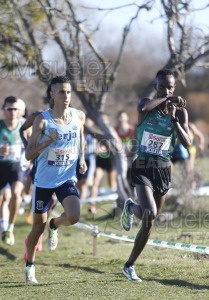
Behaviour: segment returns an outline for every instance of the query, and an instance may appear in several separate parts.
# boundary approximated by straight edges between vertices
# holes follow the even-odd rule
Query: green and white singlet
[[[172,123],[171,122],[171,118],[169,114],[165,115],[161,115],[156,108],[147,113],[145,118],[142,123],[138,125],[137,130],[137,135],[138,149],[137,153],[139,159],[149,160],[151,157],[153,161],[170,161],[175,143],[176,142],[177,134]]]
[[[0,160],[3,161],[20,161],[22,154],[23,144],[21,139],[20,136],[19,130],[22,125],[22,123],[23,122],[19,121],[17,127],[13,130],[9,130],[3,120],[0,120],[0,146],[7,145],[11,146],[10,147],[9,150],[9,154],[5,156],[0,156]]]

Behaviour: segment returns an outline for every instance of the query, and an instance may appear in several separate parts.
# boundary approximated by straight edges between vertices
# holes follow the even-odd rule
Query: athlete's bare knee
[[[150,208],[148,210],[147,208],[144,212],[144,216],[148,222],[152,222],[157,216],[157,210]]]
[[[32,228],[33,233],[37,233],[35,234],[40,235],[44,233],[44,231],[46,224],[44,223],[35,223]]]
[[[79,216],[77,215],[73,215],[71,216],[67,216],[66,219],[66,226],[72,225],[76,224],[79,220]]]

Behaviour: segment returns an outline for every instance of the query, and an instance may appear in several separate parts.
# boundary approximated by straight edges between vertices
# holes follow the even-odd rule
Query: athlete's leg
[[[98,194],[98,189],[102,178],[104,173],[104,170],[102,168],[98,167],[96,169],[94,181],[94,184],[93,184],[91,196],[94,197],[96,197]]]
[[[52,212],[52,211],[56,206],[58,202],[57,198],[55,194],[53,194],[51,199],[52,201],[48,210],[47,215],[48,220],[50,216]]]
[[[62,203],[64,210],[64,212],[59,217],[55,218],[53,218],[53,225],[57,228],[61,226],[67,226],[72,225],[78,222],[80,215],[80,200],[77,196],[73,195],[72,195],[65,198]]]
[[[40,237],[43,233],[46,225],[47,219],[47,211],[46,213],[40,214],[33,213],[33,222],[32,229],[28,236],[27,247],[28,262],[30,263],[34,263],[35,261],[35,254],[37,245]]]
[[[150,187],[142,185],[136,185],[136,190],[138,199],[142,214],[142,222],[141,227],[135,239],[134,247],[133,248],[129,258],[127,262],[126,263],[127,267],[129,264],[129,266],[133,265],[136,260],[143,250],[148,240],[150,235],[153,222],[153,221],[157,215],[158,210],[154,196],[152,191]],[[159,198],[157,200],[158,204],[158,208],[159,207],[163,206],[161,205],[163,201]],[[130,209],[134,212],[134,206],[133,204]],[[138,207],[137,211],[139,214],[140,210]],[[136,211],[136,206],[135,209]]]
[[[16,220],[16,217],[18,212],[21,196],[22,191],[23,187],[23,184],[19,181],[17,181],[13,183],[11,187],[11,193],[12,193],[10,202],[9,207],[10,213],[9,220],[9,224],[14,224]]]
[[[0,229],[2,233],[2,240],[4,240],[5,235],[6,237],[6,232],[8,228],[9,216],[9,204],[11,197],[11,189],[9,185],[2,189],[2,193],[0,197],[2,198],[2,201],[0,205]]]
[[[109,171],[108,174],[108,183],[110,188],[114,190],[117,188],[117,174],[116,169],[113,169]]]
[[[8,224],[9,218],[9,205],[11,197],[11,189],[9,185],[7,186],[3,189],[2,197],[2,201],[3,200],[1,204],[1,218],[7,221]]]
[[[166,194],[162,196],[156,193],[154,193],[154,198],[156,203],[157,211],[157,215],[158,215],[163,207],[164,203],[165,203],[166,195]]]

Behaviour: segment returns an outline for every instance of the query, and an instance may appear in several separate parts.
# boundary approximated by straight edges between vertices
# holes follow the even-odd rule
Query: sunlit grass
[[[97,254],[93,257],[93,238],[90,231],[81,230],[74,227],[64,227],[59,229],[59,244],[56,251],[49,252],[46,247],[46,232],[44,238],[44,247],[42,252],[36,254],[36,274],[39,285],[27,285],[23,283],[23,275],[24,263],[22,258],[25,250],[23,241],[30,230],[30,226],[25,224],[25,215],[19,216],[15,228],[15,236],[16,242],[14,246],[10,247],[0,243],[0,299],[63,299],[81,300],[92,299],[96,300],[105,299],[131,300],[146,299],[208,299],[209,281],[208,271],[209,267],[208,255],[151,246],[147,245],[137,262],[135,267],[138,275],[143,279],[142,283],[133,283],[124,278],[121,272],[122,267],[129,255],[133,244],[128,242],[114,240],[109,237],[97,237]],[[193,215],[189,216],[190,210],[185,211],[172,221],[155,224],[150,238],[189,244],[209,245],[209,230],[203,220],[203,213],[209,212],[208,197],[197,198],[197,209],[192,210]],[[114,216],[111,202],[97,204],[97,213],[94,217],[87,212],[87,205],[82,206],[81,223],[98,225],[101,230],[126,235],[127,233],[121,230],[119,222],[119,216]],[[134,236],[139,229],[139,225],[134,227],[128,235]],[[164,211],[172,208],[173,203],[169,200],[165,206]],[[201,168],[206,173],[206,163],[201,161]],[[62,207],[57,207],[58,212]]]

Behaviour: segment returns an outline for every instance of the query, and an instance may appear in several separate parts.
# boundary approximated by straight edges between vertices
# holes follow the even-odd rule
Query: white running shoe
[[[58,244],[58,229],[54,230],[56,229],[51,229],[49,225],[49,230],[48,234],[47,245],[48,249],[52,251],[56,249]]]
[[[122,273],[129,279],[127,280],[134,281],[142,282],[142,280],[137,276],[135,272],[134,265],[133,265],[129,267],[126,267],[125,264],[122,270]]]
[[[35,273],[35,267],[36,266],[33,265],[25,267],[24,273],[24,277],[25,283],[31,284],[35,283],[36,284],[39,282],[36,280]]]

